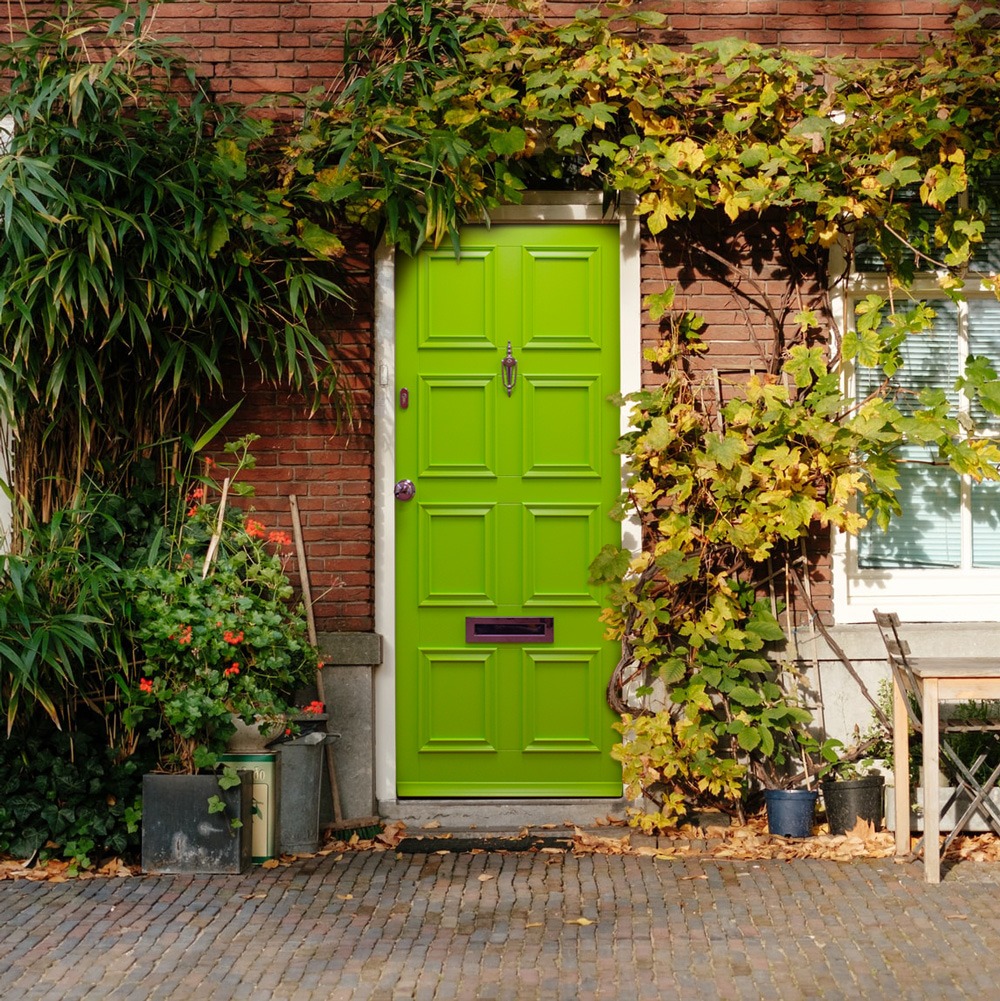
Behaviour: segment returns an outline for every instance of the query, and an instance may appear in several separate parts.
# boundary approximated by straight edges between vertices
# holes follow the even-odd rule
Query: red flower
[[[290,545],[292,540],[287,533],[280,531],[273,531],[268,534],[268,542],[269,542],[278,546],[285,546]]]
[[[239,675],[240,669],[238,663],[234,662],[230,667],[225,669],[222,673],[226,676],[232,676]]]
[[[241,630],[235,633],[229,629],[224,632],[223,638],[226,643],[233,645],[237,645],[243,641],[244,637],[244,632]]]
[[[265,528],[262,522],[249,518],[245,521],[245,530],[247,535],[252,538],[259,538],[263,539],[265,536]]]
[[[177,643],[180,645],[186,645],[191,643],[192,639],[192,625],[182,625],[176,638]],[[167,638],[171,640],[176,639],[173,633]]]
[[[317,700],[315,700],[303,707],[302,711],[305,713],[318,714],[323,713],[325,708],[324,703]]]
[[[147,693],[151,693],[153,689],[153,684],[152,680],[145,678],[141,678],[139,685],[140,691]]]

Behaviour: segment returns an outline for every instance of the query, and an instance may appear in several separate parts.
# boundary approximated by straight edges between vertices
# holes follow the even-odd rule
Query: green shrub
[[[78,868],[89,867],[105,855],[128,856],[138,848],[139,800],[142,774],[148,764],[142,754],[121,761],[104,742],[96,720],[85,720],[86,730],[64,733],[45,721],[29,733],[20,733],[16,738],[0,740],[0,854],[23,859],[67,858]]]

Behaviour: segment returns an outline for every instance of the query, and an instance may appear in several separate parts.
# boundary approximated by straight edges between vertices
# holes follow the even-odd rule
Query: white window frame
[[[831,549],[834,622],[838,624],[871,622],[874,608],[896,612],[904,621],[941,623],[995,621],[1000,619],[1000,568],[975,568],[971,566],[972,513],[970,504],[971,484],[968,477],[962,477],[961,533],[963,565],[957,568],[858,568],[858,538],[834,528]],[[887,277],[870,273],[845,276],[847,256],[842,248],[836,246],[831,254],[830,269],[833,288],[831,299],[835,337],[853,328],[853,303],[870,293],[885,294],[888,288]],[[945,299],[934,274],[916,275],[909,293],[914,299]],[[959,366],[963,372],[968,349],[967,305],[959,302]],[[992,299],[992,292],[981,291],[975,274],[969,273],[963,292],[967,299]],[[850,395],[853,379],[852,366],[846,365],[844,373],[844,390]]]

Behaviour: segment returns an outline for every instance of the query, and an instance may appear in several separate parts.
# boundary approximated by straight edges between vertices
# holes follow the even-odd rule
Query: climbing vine
[[[615,4],[554,24],[524,5],[502,19],[444,0],[396,3],[351,35],[356,70],[343,93],[310,108],[299,136],[289,146],[288,188],[383,233],[407,251],[455,236],[459,226],[537,186],[599,187],[610,200],[631,194],[649,235],[683,243],[687,257],[728,285],[748,312],[748,327],[771,326],[762,374],[737,387],[708,386],[697,318],[673,312],[673,287],[648,297],[649,316],[664,326],[665,342],[645,352],[662,383],[629,399],[631,429],[621,442],[632,472],[618,515],[639,518],[643,545],[639,556],[609,547],[592,564],[593,578],[610,586],[609,635],[623,642],[623,661],[609,689],[626,740],[618,747],[630,793],[655,804],[636,819],[648,829],[675,824],[694,800],[740,809],[754,783],[772,785],[836,752],[810,732],[811,714],[797,699],[795,679],[776,669],[766,650],[786,638],[768,594],[778,573],[802,585],[802,544],[820,527],[857,533],[870,518],[883,525],[897,512],[898,456],[904,442],[937,446],[941,461],[973,479],[996,478],[1000,452],[993,440],[961,427],[941,391],[899,401],[888,379],[901,365],[903,341],[930,328],[935,310],[906,291],[916,272],[938,272],[941,291],[957,298],[968,280],[1000,293],[1000,279],[972,268],[992,206],[977,193],[997,168],[1000,119],[994,6],[957,6],[954,34],[931,41],[915,61],[828,59],[728,38],[683,49],[663,43],[666,16]],[[823,257],[834,246],[849,259],[859,245],[881,262],[888,280],[858,306],[856,327],[832,345]],[[800,292],[806,276],[819,291],[793,309],[788,294],[777,303],[753,263],[752,238],[724,237],[726,224],[766,235],[767,258],[785,269],[787,288]],[[1000,385],[992,364],[973,361],[961,387],[994,414]],[[879,368],[887,377],[866,400],[845,396],[843,363]],[[659,695],[658,712],[643,696]]]

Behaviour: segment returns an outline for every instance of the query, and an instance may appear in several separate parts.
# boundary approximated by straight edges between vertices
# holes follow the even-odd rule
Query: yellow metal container
[[[226,754],[219,757],[222,763],[233,766],[237,771],[248,771],[252,773],[252,788],[253,810],[251,829],[252,856],[255,863],[263,862],[275,857],[276,847],[275,833],[277,808],[277,781],[276,752],[258,752],[254,753]]]

